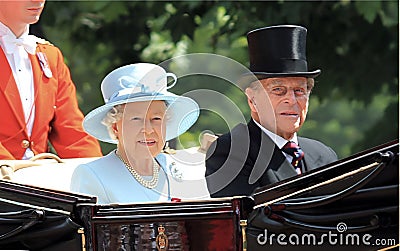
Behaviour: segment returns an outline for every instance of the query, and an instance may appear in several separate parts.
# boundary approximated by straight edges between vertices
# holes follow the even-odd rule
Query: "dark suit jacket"
[[[206,166],[206,178],[209,191],[212,197],[221,197],[241,195],[250,195],[256,188],[280,181],[298,175],[293,167],[286,159],[283,153],[267,135],[251,120],[247,125],[239,124],[228,133],[221,136],[211,145],[207,153]],[[322,143],[318,141],[302,137],[298,137],[299,145],[305,153],[303,160],[303,172],[328,164],[337,160],[337,155],[333,150]]]

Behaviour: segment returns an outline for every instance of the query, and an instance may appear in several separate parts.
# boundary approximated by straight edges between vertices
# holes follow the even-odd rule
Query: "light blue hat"
[[[166,122],[166,141],[179,136],[190,128],[196,121],[199,115],[199,106],[193,99],[186,97],[176,95],[166,90],[176,85],[177,77],[172,73],[168,73],[161,67],[155,64],[143,63],[137,63],[124,66],[116,69],[109,73],[103,80],[101,84],[101,90],[105,104],[93,110],[86,115],[83,122],[84,129],[90,134],[99,140],[110,143],[118,144],[118,141],[111,138],[106,126],[101,123],[107,113],[116,105],[142,101],[163,100],[167,103],[167,112],[170,116]],[[171,77],[175,80],[167,87],[167,78]]]

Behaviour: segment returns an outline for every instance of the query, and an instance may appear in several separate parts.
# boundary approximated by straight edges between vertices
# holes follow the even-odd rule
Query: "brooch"
[[[176,180],[178,181],[182,181],[183,177],[183,171],[178,168],[175,162],[172,162],[171,165],[171,169],[170,167],[172,177]]]
[[[52,72],[49,66],[46,54],[45,54],[42,52],[36,52],[37,56],[40,63],[40,65],[44,74],[47,78],[52,78]]]

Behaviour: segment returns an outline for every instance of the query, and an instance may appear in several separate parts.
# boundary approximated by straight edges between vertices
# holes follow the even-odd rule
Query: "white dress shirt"
[[[33,78],[33,73],[31,63],[27,52],[22,45],[18,45],[16,50],[12,53],[7,53],[6,47],[11,46],[1,39],[2,37],[7,35],[15,37],[14,33],[6,26],[0,22],[0,46],[2,47],[8,61],[18,88],[19,93],[22,104],[26,125],[28,136],[32,135],[31,134],[35,116],[35,96]],[[28,159],[34,156],[34,153],[28,147],[22,159]],[[19,38],[28,37],[29,26],[28,24],[25,31]]]
[[[280,136],[272,132],[265,128],[257,122],[258,121],[253,120],[258,127],[271,138],[271,140],[280,148],[278,149],[282,149],[288,141]],[[298,140],[296,132],[294,135],[289,141],[291,141],[297,144],[298,146]],[[293,157],[286,153],[282,151],[286,158],[291,164]]]

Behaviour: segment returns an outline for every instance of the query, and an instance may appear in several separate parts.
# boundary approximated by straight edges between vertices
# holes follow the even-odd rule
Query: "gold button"
[[[30,142],[29,141],[25,139],[26,140],[22,140],[21,144],[22,148],[26,148],[25,149],[29,147],[30,146]]]

